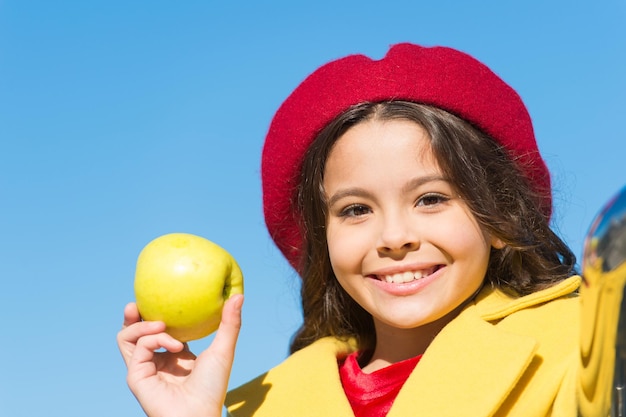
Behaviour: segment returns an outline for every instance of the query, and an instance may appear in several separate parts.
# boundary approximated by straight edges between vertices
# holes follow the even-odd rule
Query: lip
[[[409,265],[386,268],[378,270],[374,273],[368,274],[367,277],[375,286],[381,289],[385,292],[395,296],[406,296],[418,293],[422,291],[441,276],[446,269],[446,265],[440,264],[422,264],[418,265]],[[433,268],[437,269],[433,273],[423,278],[403,283],[390,283],[380,279],[381,276],[398,274],[399,273],[421,271]]]

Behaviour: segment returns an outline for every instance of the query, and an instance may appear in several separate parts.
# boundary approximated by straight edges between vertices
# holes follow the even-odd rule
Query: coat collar
[[[226,403],[230,416],[239,417],[249,416],[262,417],[278,417],[287,416],[308,417],[331,416],[353,416],[351,407],[344,393],[337,368],[337,358],[356,350],[354,344],[343,342],[329,337],[318,340],[308,347],[293,354],[275,368],[227,394]]]
[[[458,416],[461,404],[464,415],[486,417],[494,414],[522,376],[534,358],[538,343],[534,338],[505,331],[492,323],[515,311],[571,293],[579,284],[581,278],[573,277],[547,290],[519,298],[510,297],[500,291],[487,288],[452,321],[436,337],[404,385],[387,417],[418,415]],[[341,416],[353,416],[352,411],[343,391],[337,370],[337,358],[354,350],[354,345],[329,338],[325,338],[294,354],[280,365],[249,383],[229,393],[226,401],[233,416],[258,416],[262,417],[295,416],[301,417],[326,415]]]
[[[481,319],[473,305],[467,308],[437,336],[405,383],[394,403],[388,417],[415,415],[459,416],[459,404],[463,404],[464,415],[481,416],[491,416],[516,383],[532,359],[537,343],[530,338],[501,331]],[[232,416],[276,417],[281,416],[354,416],[343,391],[337,370],[337,356],[344,355],[353,350],[350,346],[327,337],[291,356],[282,364],[240,388],[229,393],[226,402]],[[472,388],[468,390],[466,384],[471,384]],[[486,368],[485,363],[494,364]]]
[[[538,343],[532,338],[502,331],[482,319],[475,305],[470,305],[454,320],[439,333],[425,353],[416,369],[407,380],[395,401],[388,417],[414,415],[458,416],[460,404],[464,415],[481,416],[491,416],[498,408],[520,378],[532,360]]]
[[[581,276],[572,276],[547,289],[541,290],[522,297],[513,296],[493,287],[485,287],[477,296],[474,301],[479,315],[486,321],[496,321],[506,317],[511,314],[523,309],[544,303],[551,300],[561,297],[571,295],[579,288],[581,281]]]
[[[538,343],[535,338],[503,330],[494,324],[517,311],[571,294],[580,286],[580,277],[575,276],[565,280],[547,289],[522,297],[512,297],[497,289],[489,287],[482,290],[472,304],[468,305],[458,317],[447,325],[432,342],[415,370],[407,380],[387,417],[417,415],[458,416],[460,403],[464,411],[462,415],[492,416],[513,389],[535,357]]]

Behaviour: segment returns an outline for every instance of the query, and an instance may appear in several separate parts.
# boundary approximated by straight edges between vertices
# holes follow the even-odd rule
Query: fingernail
[[[243,310],[242,309],[243,300],[244,298],[242,294],[238,294],[234,296],[237,297],[234,301],[236,310],[239,311]]]

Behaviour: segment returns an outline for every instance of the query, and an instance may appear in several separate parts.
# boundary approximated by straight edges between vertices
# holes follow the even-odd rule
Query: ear
[[[506,245],[502,240],[496,237],[492,236],[491,239],[491,246],[494,248],[499,250],[504,248]]]

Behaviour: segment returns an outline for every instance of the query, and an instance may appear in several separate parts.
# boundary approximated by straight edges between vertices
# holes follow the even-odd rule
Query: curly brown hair
[[[297,351],[322,337],[356,338],[361,349],[372,349],[375,343],[375,335],[372,317],[343,290],[334,275],[327,250],[326,231],[327,207],[323,185],[325,163],[335,142],[352,126],[368,120],[390,120],[399,119],[412,121],[424,128],[431,142],[432,149],[440,167],[483,228],[506,245],[501,249],[492,249],[485,281],[514,295],[521,296],[549,287],[575,273],[575,256],[564,242],[550,228],[549,219],[541,210],[542,198],[534,192],[519,169],[518,162],[510,158],[505,148],[466,121],[441,109],[426,105],[403,101],[388,101],[377,103],[364,103],[351,107],[324,128],[307,151],[301,170],[300,182],[292,204],[299,215],[304,244],[302,262],[299,269],[302,279],[301,293],[304,322],[292,339],[291,352]]]

